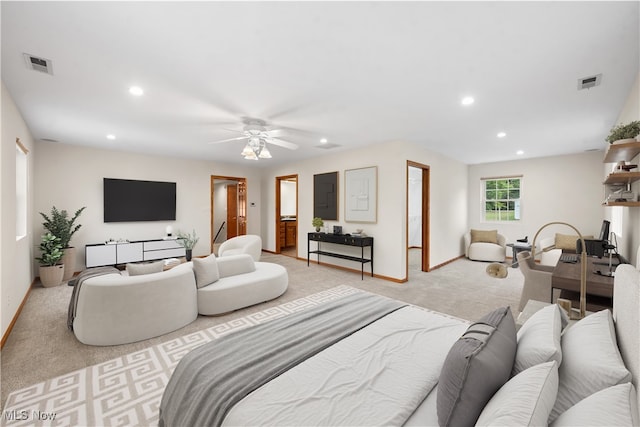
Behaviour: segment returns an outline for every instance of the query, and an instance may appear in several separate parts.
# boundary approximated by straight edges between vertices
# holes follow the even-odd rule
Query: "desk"
[[[602,276],[594,273],[595,270],[608,270],[608,266],[596,264],[594,262],[603,262],[603,260],[591,257],[587,257],[587,275],[586,279],[587,293],[587,309],[591,311],[597,311],[606,308],[612,308],[613,288],[614,277]],[[561,290],[561,297],[573,300],[579,300],[580,286],[580,262],[574,263],[566,263],[559,261],[553,271],[551,284],[553,288]]]
[[[318,255],[318,263],[321,255],[344,259],[361,263],[361,280],[364,276],[364,263],[371,263],[371,275],[373,278],[373,257],[374,253],[373,246],[373,237],[361,237],[324,233],[312,232],[308,234],[308,243],[307,247],[308,251],[307,261],[309,267],[310,255],[313,253]],[[341,245],[361,247],[361,253],[359,257],[355,256],[321,250],[321,242],[331,243]],[[310,250],[310,241],[317,241],[317,250]],[[370,247],[370,258],[365,258],[364,247]]]

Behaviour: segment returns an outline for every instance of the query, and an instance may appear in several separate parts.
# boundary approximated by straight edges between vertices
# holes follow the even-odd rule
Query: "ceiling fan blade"
[[[265,140],[269,143],[289,149],[293,150],[297,150],[299,147],[297,144],[279,139],[273,138],[269,138]]]
[[[246,137],[248,136],[243,136],[239,137],[236,137],[222,140],[209,142],[208,144],[215,144],[227,142],[239,140],[248,138]]]

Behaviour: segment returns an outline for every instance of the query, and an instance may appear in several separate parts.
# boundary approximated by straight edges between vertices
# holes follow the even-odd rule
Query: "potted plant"
[[[198,238],[194,229],[192,234],[188,233],[183,233],[180,231],[178,231],[177,236],[177,242],[185,248],[186,258],[187,261],[190,261],[192,257],[192,250],[199,240],[199,236]]]
[[[610,144],[629,142],[635,141],[637,136],[640,134],[640,121],[633,121],[625,125],[620,124],[612,128],[609,135],[606,139]]]
[[[61,263],[65,265],[64,272],[63,281],[67,281],[74,275],[76,260],[76,248],[68,246],[73,235],[80,229],[81,225],[75,225],[75,221],[86,207],[83,207],[77,210],[71,219],[66,210],[59,210],[53,205],[50,216],[40,212],[40,214],[45,221],[43,225],[45,229],[55,236],[59,238],[64,254]]]
[[[312,226],[314,226],[316,232],[320,232],[321,227],[325,224],[324,223],[322,219],[318,217],[314,217],[312,221]]]
[[[61,239],[49,232],[42,236],[41,242],[39,247],[41,252],[41,256],[36,258],[40,263],[39,272],[41,282],[44,287],[52,287],[60,285],[63,281],[64,265],[58,262],[63,258]]]

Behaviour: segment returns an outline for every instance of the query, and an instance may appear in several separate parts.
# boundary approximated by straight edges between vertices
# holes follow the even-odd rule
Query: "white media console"
[[[85,246],[85,263],[87,268],[101,266],[115,265],[124,263],[163,259],[168,258],[183,257],[186,255],[185,248],[178,243],[176,239],[166,240],[158,239],[156,240],[146,240],[116,243],[112,243],[90,244]]]

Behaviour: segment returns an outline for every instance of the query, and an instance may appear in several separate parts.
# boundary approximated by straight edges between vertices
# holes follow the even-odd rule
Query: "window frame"
[[[523,179],[523,175],[508,175],[510,176],[488,177],[482,177],[480,180],[480,201],[481,205],[480,214],[481,216],[480,221],[483,223],[498,223],[503,224],[516,223],[522,220]],[[513,203],[513,219],[502,219],[497,216],[489,220],[487,217],[487,212],[500,212],[500,210],[493,210],[487,211],[487,202],[508,203]],[[511,187],[509,182],[506,188],[499,188],[496,185],[496,199],[487,198],[487,183],[491,181],[510,181],[512,180],[518,180],[518,187]],[[506,198],[501,197],[497,197],[499,191],[507,191]],[[512,198],[510,193],[516,189],[518,192],[518,198]]]

